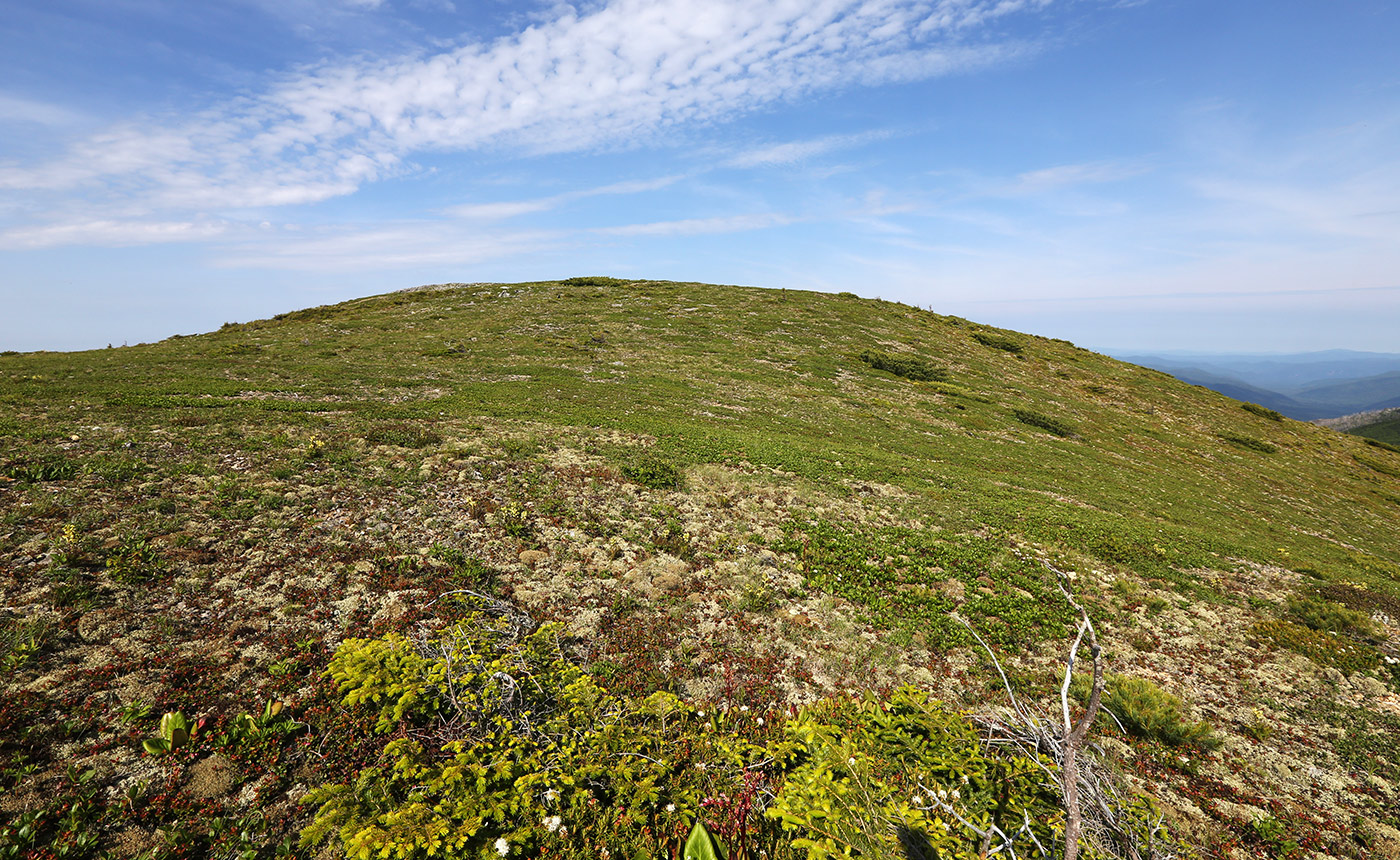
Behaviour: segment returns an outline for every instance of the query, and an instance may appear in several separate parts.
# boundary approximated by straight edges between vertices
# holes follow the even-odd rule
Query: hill
[[[1124,360],[1170,373],[1183,381],[1205,386],[1234,398],[1265,405],[1297,420],[1329,419],[1362,411],[1382,409],[1400,402],[1400,356],[1392,354],[1334,350],[1322,352],[1278,355],[1242,355],[1220,354],[1119,355]]]
[[[311,856],[326,852],[672,856],[699,815],[741,856],[801,856],[850,844],[872,856],[976,856],[990,822],[1025,851],[1065,826],[1032,751],[983,744],[1008,693],[1053,715],[1075,618],[1061,583],[1087,606],[1111,672],[1107,700],[1128,732],[1102,719],[1094,735],[1124,794],[1155,806],[1125,820],[1165,823],[1154,844],[1183,843],[1200,856],[1398,856],[1400,695],[1400,454],[1060,342],[858,296],[583,277],[562,282],[443,285],[377,296],[124,349],[0,356],[0,479],[4,685],[0,700],[0,846],[132,856]],[[986,640],[1007,673],[1004,679],[955,614]]]
[[[1317,421],[1319,425],[1328,427],[1332,429],[1365,437],[1387,444],[1400,446],[1400,407],[1390,407],[1381,409]]]

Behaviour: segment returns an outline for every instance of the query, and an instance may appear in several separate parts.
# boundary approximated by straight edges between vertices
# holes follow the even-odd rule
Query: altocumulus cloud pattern
[[[87,192],[89,207],[106,195],[123,216],[11,231],[5,245],[35,247],[104,238],[113,243],[201,239],[219,231],[219,222],[182,220],[190,213],[214,209],[311,203],[354,192],[364,184],[415,169],[407,160],[415,153],[501,148],[543,153],[632,145],[675,125],[722,120],[775,102],[840,87],[923,79],[988,66],[1031,50],[1030,43],[991,33],[993,24],[1016,14],[1034,14],[1050,0],[711,0],[618,0],[583,14],[573,10],[490,43],[466,44],[433,54],[325,65],[285,76],[256,93],[221,103],[175,121],[144,118],[81,140],[49,163],[0,167],[0,188],[27,194]],[[145,219],[128,217],[134,203],[150,216]]]

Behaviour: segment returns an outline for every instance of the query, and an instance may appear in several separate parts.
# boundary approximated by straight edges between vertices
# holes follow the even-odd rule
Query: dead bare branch
[[[1145,837],[1139,836],[1125,810],[1127,805],[1114,773],[1097,757],[1089,754],[1097,749],[1087,742],[1088,733],[1102,706],[1104,675],[1102,652],[1091,617],[1072,592],[1069,575],[1041,559],[1041,563],[1055,575],[1062,594],[1079,616],[1076,635],[1068,654],[1060,694],[1060,720],[1050,719],[1026,706],[1016,696],[994,651],[966,620],[955,614],[951,617],[963,625],[990,656],[1008,694],[1009,712],[973,716],[974,721],[985,730],[987,745],[1015,749],[1029,759],[1040,763],[1042,754],[1058,765],[1058,772],[1042,764],[1042,769],[1063,798],[1066,815],[1064,860],[1077,860],[1082,842],[1092,844],[1105,855],[1130,860],[1171,860],[1176,855],[1159,849],[1153,842],[1161,820],[1147,824]],[[1092,680],[1087,705],[1077,721],[1072,720],[1069,698],[1073,674],[1086,640],[1092,665]],[[1013,834],[971,829],[983,838],[983,846],[990,846],[992,836],[1000,836],[1008,856],[1015,856],[1011,846],[1016,837],[1028,834],[1044,856],[1045,849],[1029,830],[1029,822]],[[935,799],[934,803],[966,824],[945,802]]]

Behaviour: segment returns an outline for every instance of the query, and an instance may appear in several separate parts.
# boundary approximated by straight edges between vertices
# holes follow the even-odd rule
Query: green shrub
[[[871,693],[860,699],[841,699],[808,706],[785,726],[787,776],[768,815],[779,820],[793,836],[792,846],[806,851],[809,860],[839,857],[913,857],[970,858],[980,857],[980,839],[938,804],[953,806],[963,818],[1015,834],[1015,847],[1031,848],[1034,838],[1050,845],[1062,826],[1063,814],[1036,761],[1017,754],[995,752],[983,744],[979,732],[965,716],[952,712],[914,688],[904,687],[882,699]],[[1030,834],[1019,830],[1024,822],[1030,822]]]
[[[1024,424],[1042,429],[1054,435],[1067,438],[1077,436],[1074,426],[1067,422],[1031,410],[1021,409],[1014,409],[1013,414],[1016,419]]]
[[[630,481],[652,489],[679,489],[683,483],[683,474],[675,464],[654,454],[646,454],[622,465],[621,474]]]
[[[555,624],[527,634],[516,615],[472,613],[439,633],[344,641],[328,667],[346,709],[373,721],[373,733],[386,741],[378,761],[314,790],[302,801],[317,808],[302,836],[303,848],[332,840],[350,858],[549,856],[558,858],[677,857],[694,838],[698,822],[717,837],[710,847],[772,860],[920,856],[967,860],[981,856],[981,839],[963,821],[1000,828],[1015,848],[1054,843],[1064,826],[1059,796],[1044,776],[1050,761],[1030,759],[1014,748],[987,746],[976,724],[913,688],[817,702],[794,715],[696,706],[663,691],[640,700],[614,696],[563,655]]]
[[[349,858],[529,855],[542,851],[566,857],[675,857],[709,798],[731,797],[760,788],[772,759],[763,746],[743,739],[733,728],[747,716],[700,711],[665,692],[637,701],[617,699],[562,655],[557,624],[523,635],[515,618],[474,615],[417,645],[402,636],[344,641],[329,666],[349,709],[371,709],[379,734],[398,736],[385,746],[379,764],[362,769],[350,782],[317,787],[304,802],[320,806],[301,840],[307,847],[336,837]],[[740,824],[768,833],[767,852],[774,857],[778,828],[757,816]]]
[[[73,477],[77,472],[77,464],[63,455],[56,453],[30,458],[25,458],[7,463],[3,468],[4,476],[16,481],[32,483],[66,480]]]
[[[1321,666],[1336,668],[1348,674],[1358,671],[1374,670],[1381,665],[1381,654],[1376,649],[1338,634],[1319,631],[1281,619],[1271,619],[1256,624],[1252,629],[1254,635],[1276,646],[1299,653]]]
[[[567,278],[559,283],[568,286],[619,286],[631,283],[628,280],[605,276],[580,276]]]
[[[127,584],[142,584],[151,582],[161,577],[165,570],[164,560],[155,548],[138,535],[128,535],[121,540],[119,544],[106,555],[104,563],[107,572],[115,581]]]
[[[885,371],[901,377],[917,381],[925,381],[944,382],[950,377],[946,368],[939,367],[919,357],[893,354],[886,352],[867,349],[860,354],[860,359],[872,368]]]
[[[1367,437],[1363,437],[1364,443],[1370,446],[1396,453],[1400,453],[1400,447],[1381,440]]]
[[[986,331],[972,331],[971,336],[974,340],[983,345],[1015,354],[1021,353],[1024,347],[1020,342],[1002,335]]]
[[[1244,410],[1273,421],[1280,422],[1285,418],[1282,414],[1274,410],[1252,402],[1247,402],[1240,405]]]
[[[1179,698],[1165,691],[1149,680],[1116,674],[1108,674],[1102,703],[1129,734],[1163,743],[1170,746],[1190,746],[1210,750],[1217,749],[1223,742],[1208,723],[1190,721]],[[1083,699],[1087,699],[1087,681],[1077,686]]]
[[[440,443],[442,439],[441,434],[421,425],[407,422],[398,422],[377,425],[365,431],[361,436],[372,446],[387,445],[406,448],[421,448]]]
[[[535,524],[530,512],[518,502],[512,501],[498,507],[492,514],[493,522],[509,536],[524,540],[531,538],[535,533]]]
[[[1246,436],[1228,433],[1220,433],[1218,437],[1236,446],[1261,453],[1272,454],[1278,451],[1277,446],[1262,440]]]
[[[1287,614],[1293,620],[1317,631],[1329,632],[1357,635],[1374,635],[1375,628],[1371,618],[1365,613],[1336,604],[1329,601],[1303,595],[1295,595],[1289,599],[1287,606]]]

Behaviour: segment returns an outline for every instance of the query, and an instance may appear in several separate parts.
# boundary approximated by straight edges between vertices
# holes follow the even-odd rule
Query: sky
[[[314,305],[431,283],[538,280],[592,274],[859,293],[1110,351],[1288,352],[1343,348],[1400,353],[1400,3],[1383,0],[604,0],[572,4],[502,0],[6,0],[0,39],[0,349],[82,349],[159,340]]]

